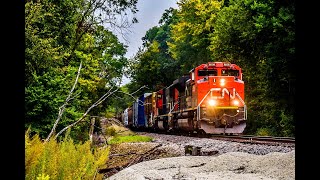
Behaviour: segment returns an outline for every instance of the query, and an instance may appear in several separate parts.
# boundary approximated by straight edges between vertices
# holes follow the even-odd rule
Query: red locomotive
[[[156,92],[150,93],[146,93],[137,99],[133,106],[127,109],[132,109],[133,113],[132,117],[127,117],[123,119],[131,119],[133,122],[126,122],[125,125],[132,124],[132,127],[147,128],[151,128],[157,131],[184,131],[214,134],[242,134],[246,126],[247,111],[244,99],[244,82],[242,79],[242,71],[240,67],[235,64],[227,62],[209,62],[206,64],[202,64],[191,70],[189,75],[181,77],[174,81],[171,85]]]

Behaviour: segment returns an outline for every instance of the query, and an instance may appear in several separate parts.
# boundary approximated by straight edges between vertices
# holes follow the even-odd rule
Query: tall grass
[[[109,148],[92,148],[90,140],[83,143],[75,144],[73,140],[67,135],[62,142],[58,142],[52,139],[45,143],[41,140],[37,134],[32,137],[29,136],[29,131],[26,131],[25,138],[25,180],[43,180],[48,179],[53,180],[58,179],[62,180],[87,179],[93,179],[95,175],[97,170],[101,165],[105,164],[108,158]]]

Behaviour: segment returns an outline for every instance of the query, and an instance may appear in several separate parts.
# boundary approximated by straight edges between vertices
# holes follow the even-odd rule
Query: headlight
[[[209,105],[211,106],[215,106],[217,103],[217,101],[213,99],[210,99],[208,102]]]
[[[238,106],[239,105],[239,101],[238,100],[234,100],[233,103],[233,105]]]
[[[220,85],[223,86],[225,85],[225,79],[220,79]]]

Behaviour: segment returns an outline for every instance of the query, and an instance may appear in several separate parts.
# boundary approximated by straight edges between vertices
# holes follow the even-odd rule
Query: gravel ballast
[[[212,151],[216,151],[220,154],[231,152],[245,152],[250,154],[263,155],[273,152],[281,152],[285,153],[296,149],[294,145],[281,144],[277,145],[252,144],[247,144],[235,142],[227,141],[217,140],[206,138],[201,138],[181,136],[170,135],[162,134],[151,133],[147,133],[143,134],[154,138],[153,142],[160,143],[162,144],[162,148],[166,148],[171,149],[176,153],[180,154],[182,157],[185,153],[185,146],[189,145],[194,146],[201,147],[201,151],[205,152]]]

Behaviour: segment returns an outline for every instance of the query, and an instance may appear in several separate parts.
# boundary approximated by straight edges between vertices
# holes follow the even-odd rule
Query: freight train
[[[191,70],[188,75],[185,75],[177,79],[170,85],[155,92],[145,93],[135,100],[132,106],[124,110],[120,118],[124,125],[130,128],[139,129],[147,129],[155,131],[177,132],[194,132],[203,134],[242,134],[246,126],[247,112],[247,108],[245,102],[244,82],[242,78],[242,70],[238,65],[227,62],[207,62],[209,63],[199,65]]]

